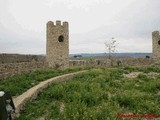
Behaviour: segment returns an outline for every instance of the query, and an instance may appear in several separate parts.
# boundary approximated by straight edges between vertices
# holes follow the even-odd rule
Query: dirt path
[[[31,88],[22,94],[18,96],[15,98],[13,98],[13,100],[16,110],[14,116],[13,116],[14,118],[19,116],[20,115],[20,111],[23,110],[26,103],[28,101],[36,98],[38,93],[42,91],[45,87],[46,88],[54,82],[56,81],[61,82],[68,80],[76,75],[87,71],[88,70],[83,70],[85,71],[81,71],[67,74],[55,77],[39,83],[39,84]]]

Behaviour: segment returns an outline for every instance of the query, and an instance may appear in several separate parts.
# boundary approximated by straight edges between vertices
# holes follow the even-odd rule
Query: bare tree
[[[113,53],[117,52],[116,51],[117,44],[115,38],[113,37],[112,36],[111,40],[107,41],[106,40],[104,44],[105,44],[106,53],[107,51],[109,58],[111,61],[111,65],[113,65]]]

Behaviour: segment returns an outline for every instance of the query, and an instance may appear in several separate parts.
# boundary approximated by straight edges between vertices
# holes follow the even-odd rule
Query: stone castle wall
[[[34,62],[34,61],[38,62],[45,61],[45,56],[37,55],[29,55],[15,54],[0,54],[0,64],[7,63],[13,63],[28,62]]]
[[[108,58],[108,60],[94,60],[92,61],[78,60],[77,61],[73,60],[69,61],[69,65],[70,67],[81,66],[96,67],[109,67],[111,66],[111,62]],[[153,59],[141,58],[127,58],[119,60],[121,61],[121,65],[124,66],[128,65],[131,66],[149,66],[154,64],[154,63]],[[117,59],[113,60],[113,65],[117,65],[117,60],[115,60]]]
[[[40,69],[42,69],[46,68],[46,64],[43,62],[24,62],[20,63],[12,63],[0,64],[0,80],[14,75],[23,73],[32,71]]]
[[[0,80],[4,78],[6,78],[14,75],[19,74],[26,72],[42,69],[44,69],[48,67],[45,62],[23,62],[21,63],[12,63],[0,64]],[[109,60],[97,60],[91,61],[79,60],[70,60],[69,63],[69,67],[79,67],[77,66],[82,67],[110,67],[111,65],[111,61]],[[122,63],[123,66],[127,65],[138,66],[148,66],[153,64],[153,60],[152,59],[142,58],[124,58],[126,59],[121,59]],[[113,65],[117,65],[117,60],[115,60],[117,59],[113,60]]]
[[[69,35],[68,22],[63,22],[63,23],[61,26],[61,21],[56,21],[56,24],[53,23],[55,22],[49,21],[47,24],[47,43],[46,50],[47,54],[46,57],[46,61],[49,67],[60,68],[68,68],[69,66]]]

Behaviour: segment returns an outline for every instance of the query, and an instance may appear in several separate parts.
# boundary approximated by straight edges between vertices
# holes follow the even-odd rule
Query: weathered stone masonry
[[[49,21],[47,24],[47,37],[46,54],[46,62],[50,68],[51,67],[56,68],[60,68],[64,69],[69,67],[69,35],[68,22],[63,22],[62,26],[61,23],[61,21],[56,21],[56,24],[53,23],[55,22]]]
[[[9,63],[4,64],[0,64],[0,80],[8,77],[13,76],[17,74],[19,74],[32,71],[46,68],[46,64],[43,62],[23,62],[21,63],[11,63],[7,64]]]
[[[80,66],[83,67],[81,66],[85,67],[84,66],[88,67],[86,66],[91,67],[109,67],[111,66],[111,62],[108,58],[107,60],[100,60],[88,61],[84,60],[74,61],[75,60],[69,61],[69,66],[71,67]],[[120,59],[122,60],[122,65],[125,66],[129,65],[130,66],[138,66],[136,67],[140,66],[142,67],[143,66],[148,66],[152,65],[153,61],[152,59],[142,58],[124,58]],[[113,60],[113,65],[117,65],[117,60],[115,60],[117,59]]]
[[[153,59],[157,60],[155,61],[160,60],[160,35],[159,31],[156,31],[152,32],[152,45],[153,43],[152,47],[153,57],[152,55]]]

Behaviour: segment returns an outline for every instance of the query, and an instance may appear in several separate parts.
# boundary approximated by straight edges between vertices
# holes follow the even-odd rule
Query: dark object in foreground
[[[0,120],[12,120],[12,116],[11,116],[14,111],[15,111],[15,107],[10,93],[8,92],[0,91]]]

